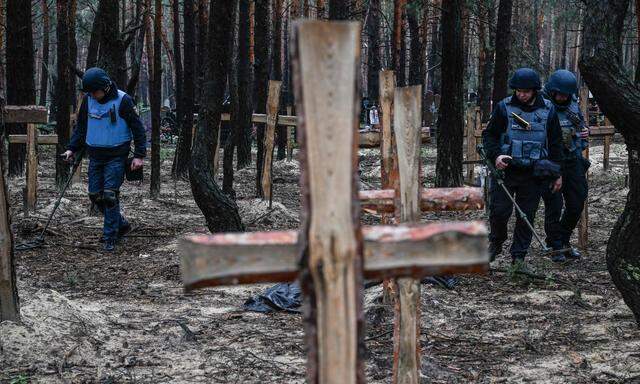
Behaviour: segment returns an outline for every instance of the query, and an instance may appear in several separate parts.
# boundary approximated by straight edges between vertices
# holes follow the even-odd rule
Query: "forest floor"
[[[203,217],[193,201],[188,181],[174,182],[169,174],[173,151],[163,151],[162,195],[155,201],[149,198],[148,172],[144,185],[124,184],[122,197],[124,213],[137,228],[113,254],[103,254],[100,246],[101,218],[88,216],[89,203],[84,184],[73,186],[63,201],[44,248],[15,253],[23,324],[0,323],[0,383],[44,382],[49,383],[297,383],[305,381],[305,363],[302,315],[285,313],[263,314],[242,311],[244,300],[263,291],[268,284],[199,290],[185,295],[182,287],[179,268],[178,240],[189,233],[207,233]],[[602,145],[592,147],[589,246],[583,261],[557,265],[540,256],[536,245],[528,256],[533,269],[543,276],[556,276],[570,284],[559,284],[551,279],[516,278],[508,273],[509,262],[504,256],[491,266],[493,271],[483,276],[462,276],[453,291],[424,284],[422,292],[422,383],[513,382],[585,383],[640,383],[640,330],[612,283],[606,268],[605,253],[608,235],[625,203],[626,152],[619,142],[611,147],[611,170],[602,169]],[[247,168],[236,173],[235,187],[242,218],[249,231],[297,228],[299,224],[298,162],[279,161],[274,164],[274,204],[269,214],[267,204],[255,199],[255,171]],[[370,383],[391,383],[393,311],[380,303],[381,287],[366,290],[366,375]],[[39,206],[37,214],[26,219],[21,212],[23,177],[9,182],[16,244],[35,238],[55,200],[53,153],[41,152]],[[380,187],[378,150],[363,150],[359,156],[364,189]],[[431,144],[422,150],[426,186],[434,185],[435,148]],[[424,221],[441,218],[486,219],[484,211],[450,214],[424,214]],[[379,216],[363,214],[363,223],[379,223]],[[541,229],[542,207],[535,222]]]

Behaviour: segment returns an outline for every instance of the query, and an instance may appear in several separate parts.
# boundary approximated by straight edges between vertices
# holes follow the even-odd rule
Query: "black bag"
[[[535,162],[533,169],[533,175],[536,177],[546,179],[556,179],[561,176],[561,166],[554,162],[549,160],[543,159],[544,160],[539,160]]]
[[[143,169],[142,167],[136,170],[132,170],[131,168],[134,157],[130,157],[126,159],[125,170],[125,177],[127,181],[143,181]]]

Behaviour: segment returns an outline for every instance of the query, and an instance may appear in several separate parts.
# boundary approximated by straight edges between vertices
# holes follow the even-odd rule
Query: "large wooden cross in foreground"
[[[230,284],[287,281],[299,278],[306,298],[305,320],[308,349],[308,381],[315,383],[363,383],[363,325],[362,296],[363,278],[407,277],[416,278],[436,274],[481,272],[487,270],[486,230],[483,224],[476,222],[459,223],[405,224],[394,226],[360,227],[357,182],[358,136],[358,79],[360,23],[302,21],[295,25],[293,62],[297,109],[300,113],[301,181],[303,225],[301,231],[255,232],[192,236],[182,241],[182,275],[186,289]]]

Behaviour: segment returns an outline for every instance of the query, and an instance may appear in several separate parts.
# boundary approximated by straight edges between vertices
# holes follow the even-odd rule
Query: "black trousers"
[[[490,227],[489,241],[500,245],[506,241],[508,236],[508,222],[514,209],[513,204],[504,191],[492,177],[489,192],[489,205],[490,211],[489,215]],[[535,216],[541,197],[544,187],[548,187],[548,183],[542,183],[532,176],[523,179],[519,177],[516,181],[507,177],[505,184],[518,205],[526,215],[530,222],[534,222]],[[513,258],[524,258],[532,241],[533,234],[524,221],[518,216],[516,221],[510,253]]]
[[[563,169],[563,184],[561,192],[553,194],[549,192],[544,192],[543,197],[545,208],[545,225],[546,243],[551,247],[555,249],[560,249],[569,244],[572,232],[576,227],[581,216],[588,193],[588,184],[586,178],[586,172],[588,168],[587,160],[582,158],[578,158],[565,162]]]

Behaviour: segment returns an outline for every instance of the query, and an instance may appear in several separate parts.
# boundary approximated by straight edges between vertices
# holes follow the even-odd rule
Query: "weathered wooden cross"
[[[303,225],[301,231],[282,231],[191,236],[181,242],[182,274],[186,289],[230,284],[289,281],[299,277],[306,299],[306,325],[308,349],[308,378],[310,382],[331,383],[363,383],[362,278],[379,279],[389,277],[418,278],[433,274],[479,272],[488,269],[485,226],[478,222],[461,222],[426,224],[406,224],[360,228],[357,192],[358,126],[358,76],[360,23],[301,21],[294,27],[293,64],[301,150],[301,190],[303,202]]]

